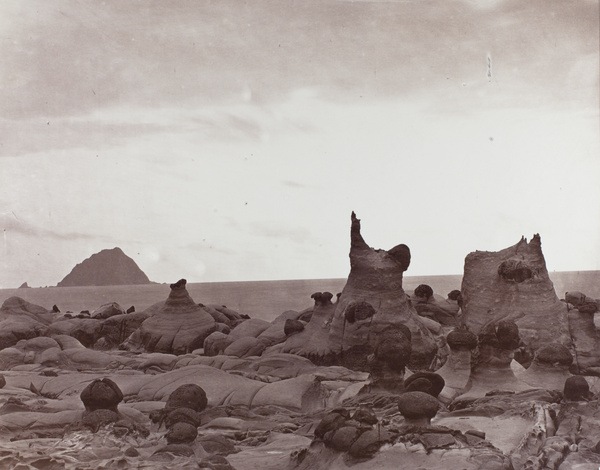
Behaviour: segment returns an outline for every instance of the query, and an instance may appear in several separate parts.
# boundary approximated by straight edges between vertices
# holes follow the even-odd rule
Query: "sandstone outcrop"
[[[53,313],[42,307],[30,303],[19,297],[14,296],[6,299],[0,308],[0,350],[15,345],[19,340],[32,338],[41,335],[52,321],[54,317]]]
[[[458,303],[458,295],[460,295],[460,291],[454,291],[448,294],[447,299],[436,298],[431,287],[427,285],[419,285],[409,297],[413,306],[419,315],[433,320],[438,323],[445,326],[458,326],[459,320],[459,315],[460,307]]]
[[[73,269],[63,280],[58,283],[57,287],[90,286],[131,285],[149,284],[150,280],[137,265],[133,259],[129,257],[119,248],[115,247],[116,248],[103,250],[93,255],[81,263],[76,265]]]
[[[211,314],[193,301],[186,288],[186,280],[182,279],[176,283],[171,284],[171,290],[168,298],[165,302],[153,306],[148,309],[153,311],[153,315],[145,320],[122,345],[124,349],[136,352],[145,351],[177,354],[184,354],[203,347],[204,340],[217,328],[217,324]]]
[[[104,304],[93,311],[90,315],[92,319],[99,319],[101,320],[109,318],[116,315],[122,315],[126,313],[124,309],[116,302],[109,302],[111,303]]]
[[[283,351],[301,355],[321,364],[338,364],[361,370],[368,370],[367,357],[373,353],[379,336],[390,327],[404,325],[410,330],[412,351],[410,364],[415,368],[428,368],[438,349],[431,334],[416,318],[416,312],[410,303],[402,287],[403,274],[410,265],[410,249],[405,245],[399,245],[388,251],[369,248],[360,232],[360,221],[352,212],[350,236],[351,240],[350,257],[351,270],[341,295],[335,303],[330,302],[332,297],[321,295],[315,298],[315,304],[311,318],[304,330],[289,337],[284,344]]]
[[[461,291],[463,317],[464,321],[476,335],[485,325],[503,319],[515,321],[518,326],[521,337],[526,345],[534,351],[540,346],[555,340],[570,347],[571,340],[568,327],[566,305],[558,299],[552,282],[549,277],[541,247],[540,235],[535,235],[529,243],[524,237],[515,245],[497,252],[478,251],[470,253],[465,259],[464,274]]]

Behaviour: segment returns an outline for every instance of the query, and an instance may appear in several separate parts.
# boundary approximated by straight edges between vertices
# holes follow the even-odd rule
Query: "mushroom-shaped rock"
[[[184,384],[173,391],[166,402],[165,409],[189,408],[197,412],[203,411],[208,403],[206,393],[203,388],[195,384]]]
[[[311,295],[311,297],[315,302],[315,306],[326,306],[332,304],[331,299],[333,298],[333,294],[329,292],[316,292]]]
[[[91,412],[100,409],[110,410],[118,413],[117,406],[123,399],[123,394],[115,382],[108,378],[104,378],[102,379],[97,379],[88,384],[81,393],[80,397],[87,411]]]
[[[566,400],[575,401],[579,401],[584,400],[589,398],[589,385],[585,378],[581,376],[573,376],[566,379],[563,392]]]
[[[193,442],[196,438],[198,434],[197,427],[189,423],[185,422],[178,422],[173,425],[168,431],[166,435],[167,442],[170,444],[189,444]]]
[[[435,398],[429,394],[423,392],[415,391],[402,394],[398,399],[398,409],[410,424],[429,424],[431,420],[437,413],[441,403]]]
[[[407,392],[414,391],[419,391],[427,393],[437,398],[445,386],[445,381],[439,374],[431,372],[416,372],[406,379],[404,382]]]
[[[414,291],[414,295],[419,298],[427,300],[428,299],[433,296],[434,293],[432,288],[428,285],[424,284],[422,284],[416,287]]]
[[[0,374],[0,389],[2,389],[6,384],[6,380],[4,376],[5,375]]]
[[[494,390],[508,392],[519,392],[531,388],[527,383],[517,378],[511,366],[513,361],[515,348],[520,344],[520,338],[519,329],[513,321],[507,320],[496,321],[485,326],[479,335],[479,356],[470,376],[471,386],[465,393],[457,398],[479,398]]]
[[[186,281],[183,279],[172,285],[168,300],[152,306],[144,312],[151,314],[121,347],[133,351],[159,352],[180,355],[202,348],[205,338],[218,328],[214,319],[203,307],[197,305],[186,290]]]
[[[566,379],[571,376],[569,369],[573,362],[573,358],[568,348],[560,343],[550,343],[539,348],[535,353],[533,360],[528,368],[519,374],[518,378],[534,388],[543,388],[549,390],[562,390]]]

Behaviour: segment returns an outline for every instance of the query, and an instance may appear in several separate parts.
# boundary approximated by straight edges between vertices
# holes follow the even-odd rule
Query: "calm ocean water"
[[[256,318],[260,318],[270,321],[286,310],[302,310],[312,305],[311,293],[319,291],[341,292],[347,279],[330,279],[314,280],[303,280],[231,282],[199,283],[189,283],[186,288],[196,303],[223,305]],[[126,309],[133,305],[140,312],[154,303],[166,300],[170,290],[168,284],[152,284],[137,286],[82,287],[60,287],[13,289],[0,289],[0,303],[12,296],[18,296],[32,303],[51,309],[55,303],[63,313],[69,311],[77,313],[83,310],[92,311],[106,302],[116,302]],[[557,294],[561,299],[566,291],[580,291],[591,297],[600,298],[600,271],[550,272]],[[460,289],[462,279],[462,275],[446,275],[444,276],[405,276],[403,285],[405,290],[412,290],[420,284],[429,284],[435,293],[445,297],[447,293],[454,289]]]

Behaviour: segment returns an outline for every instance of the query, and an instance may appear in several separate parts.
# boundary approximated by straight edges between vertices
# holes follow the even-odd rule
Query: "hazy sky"
[[[0,227],[4,232],[0,258],[0,287],[55,285],[77,264],[102,249],[120,246],[154,282],[207,281],[346,277],[348,273],[350,214],[353,209],[362,221],[364,238],[372,247],[388,249],[403,242],[412,249],[412,263],[406,275],[461,274],[466,254],[475,250],[499,250],[540,232],[549,271],[600,269],[599,7],[597,0],[285,1],[92,1],[0,0]]]

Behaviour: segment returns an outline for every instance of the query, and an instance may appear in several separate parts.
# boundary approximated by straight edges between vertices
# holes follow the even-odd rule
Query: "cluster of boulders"
[[[79,395],[85,407],[79,425],[95,433],[106,430],[113,435],[141,436],[145,444],[150,431],[140,424],[149,420],[154,433],[162,433],[150,460],[193,459],[203,468],[232,468],[224,456],[239,450],[212,431],[222,425],[247,448],[265,445],[271,435],[294,434],[295,450],[288,461],[273,468],[405,468],[437,468],[450,461],[456,468],[571,468],[564,465],[599,463],[600,424],[597,397],[600,368],[600,315],[598,301],[578,292],[568,292],[562,302],[556,295],[546,269],[539,236],[498,252],[476,252],[467,256],[462,287],[442,298],[424,283],[409,293],[402,288],[403,274],[410,265],[410,249],[404,244],[385,251],[369,247],[360,234],[360,220],[351,214],[350,274],[342,293],[318,292],[311,295],[314,305],[302,311],[286,311],[271,322],[249,318],[223,306],[198,304],[188,295],[185,278],[173,284],[167,299],[139,313],[110,302],[90,313],[62,314],[56,305],[51,312],[13,296],[0,307],[0,369],[7,372],[11,390],[26,389],[39,401],[67,398],[87,384]],[[48,418],[13,395],[0,410],[0,415],[26,409],[33,415],[21,419],[32,426]],[[276,432],[267,426],[253,433],[244,418],[258,420],[261,413],[273,418],[284,410]],[[66,380],[62,375],[77,370],[93,375]],[[133,412],[123,401],[143,403]],[[131,446],[124,455],[135,458],[137,450]],[[109,369],[112,377],[97,377]],[[12,430],[11,419],[1,421]],[[60,416],[62,425],[71,415]],[[7,382],[0,375],[0,389]],[[154,406],[164,400],[164,408]]]
[[[81,393],[80,397],[85,407],[85,410],[82,417],[82,423],[96,432],[100,426],[111,423],[117,422],[121,417],[118,411],[118,405],[123,399],[123,394],[115,382],[108,378],[103,378],[92,381]]]

